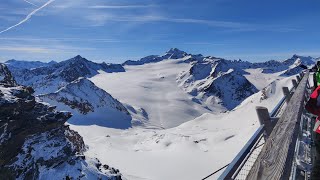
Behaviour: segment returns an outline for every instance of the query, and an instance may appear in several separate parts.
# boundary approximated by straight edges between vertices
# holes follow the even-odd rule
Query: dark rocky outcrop
[[[7,86],[5,87],[12,86],[16,86],[17,84],[14,78],[6,65],[2,64],[0,64],[0,85]]]
[[[53,174],[57,179],[62,179],[68,176],[73,178],[78,179],[84,176],[106,179],[121,179],[120,172],[112,172],[112,168],[102,171],[96,168],[96,164],[92,163],[98,161],[91,161],[87,162],[83,154],[85,150],[85,145],[81,136],[64,124],[72,115],[68,112],[63,112],[57,111],[54,107],[38,102],[33,94],[34,92],[31,87],[20,86],[16,85],[13,78],[5,65],[0,64],[0,73],[2,77],[0,87],[0,179],[45,179]]]

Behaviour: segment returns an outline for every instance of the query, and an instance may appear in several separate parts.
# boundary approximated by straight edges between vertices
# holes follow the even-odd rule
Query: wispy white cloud
[[[36,42],[108,42],[113,43],[120,42],[120,41],[115,39],[101,38],[43,38],[25,37],[0,37],[0,40],[15,41],[19,41]]]
[[[142,8],[146,8],[157,7],[154,5],[96,5],[94,6],[89,6],[89,8],[94,9],[129,9]]]
[[[95,50],[95,48],[83,47],[78,47],[63,45],[27,45],[9,44],[11,45],[6,45],[0,46],[0,52],[3,51],[8,52],[8,51],[12,52],[27,53],[27,54],[38,53],[45,54],[52,53],[56,54],[57,53],[73,53],[79,51],[90,51]]]
[[[110,22],[121,22],[142,23],[165,22],[171,23],[190,24],[194,24],[203,25],[211,27],[220,28],[225,32],[245,32],[258,31],[279,32],[283,33],[287,32],[291,32],[300,31],[300,29],[287,26],[283,25],[263,24],[255,24],[242,22],[238,22],[228,21],[200,19],[190,18],[178,18],[162,15],[130,15],[132,16],[124,15],[117,15],[110,13],[100,12],[97,12],[86,15],[85,17],[87,21],[90,21],[92,26],[104,26]]]
[[[48,53],[52,50],[46,48],[34,47],[17,47],[3,46],[1,47],[0,45],[0,51],[12,51],[16,52],[31,53]]]
[[[0,30],[0,34],[1,34],[10,30],[24,23],[29,20],[32,16],[42,9],[49,5],[50,4],[56,0],[49,0],[49,1],[45,3],[45,4],[38,8],[34,10],[29,14],[22,20],[16,24],[5,29],[1,31]]]
[[[91,14],[87,16],[86,15],[87,20],[92,21],[94,26],[104,26],[106,23],[111,22],[145,22],[143,23],[152,22],[169,22],[174,23],[195,24],[200,24],[215,27],[229,28],[248,29],[253,28],[253,25],[242,23],[226,21],[210,20],[197,19],[189,18],[177,18],[169,17],[158,15],[150,15],[122,16],[116,16],[112,14],[101,13],[97,13],[95,14]]]
[[[22,0],[29,4],[33,6],[38,7],[37,5],[27,0]]]

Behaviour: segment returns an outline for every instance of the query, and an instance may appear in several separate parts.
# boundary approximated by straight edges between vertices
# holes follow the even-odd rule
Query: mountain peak
[[[71,63],[80,62],[88,62],[90,61],[80,55],[78,55],[66,61],[67,62],[73,62]]]
[[[295,53],[292,57],[292,59],[296,59],[302,57],[300,56],[296,54]]]
[[[73,58],[75,59],[82,59],[84,58],[80,55],[78,55]]]
[[[178,53],[187,53],[177,48],[172,48],[170,49],[165,53],[171,53],[169,54]]]
[[[170,50],[166,52],[166,53],[163,57],[166,59],[177,59],[182,58],[188,55],[187,54],[187,53],[183,51],[178,49],[179,48],[171,48]]]

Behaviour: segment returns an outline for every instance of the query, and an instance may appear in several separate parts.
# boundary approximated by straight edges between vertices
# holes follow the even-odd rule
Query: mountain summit
[[[177,48],[170,48],[165,54],[161,56],[157,55],[152,55],[144,57],[139,60],[136,61],[130,60],[125,61],[122,65],[143,65],[143,64],[159,62],[166,59],[179,59],[187,56],[188,54],[186,52],[182,51]]]
[[[183,51],[178,49],[179,48],[171,48],[170,50],[166,52],[166,54],[162,57],[165,59],[179,59],[184,57],[188,55],[187,53]]]

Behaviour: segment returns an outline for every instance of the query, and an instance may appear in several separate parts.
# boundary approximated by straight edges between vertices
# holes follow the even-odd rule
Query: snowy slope
[[[129,179],[151,179],[155,180],[168,179],[200,179],[229,163],[248,140],[259,126],[258,120],[255,109],[256,106],[265,106],[271,111],[278,101],[283,97],[282,86],[291,86],[292,75],[300,72],[300,70],[286,76],[281,75],[289,70],[295,68],[301,63],[297,57],[294,61],[271,61],[264,63],[251,63],[243,61],[230,61],[219,58],[188,55],[180,59],[164,59],[158,62],[141,64],[137,66],[125,66],[126,73],[118,74],[110,74],[102,73],[89,79],[99,87],[109,92],[119,100],[132,105],[144,108],[149,117],[149,124],[145,127],[136,127],[123,131],[95,126],[90,127],[94,133],[88,133],[88,129],[80,126],[70,126],[82,134],[89,147],[88,156],[98,154],[102,161],[109,161],[115,166],[120,166],[125,176]],[[214,93],[227,93],[233,95],[240,91],[247,94],[238,94],[241,99],[234,104],[231,111],[226,111],[225,102],[233,101],[237,98],[224,99]],[[185,113],[193,103],[206,109],[206,111],[198,110],[200,116],[185,118]],[[222,88],[213,92],[204,91],[212,88],[212,84]],[[214,99],[211,103],[202,98],[206,95]],[[158,126],[160,120],[162,129],[147,129],[151,127]],[[121,155],[124,159],[114,159],[115,155]],[[106,148],[110,153],[104,156],[103,152]],[[273,72],[262,73],[268,69],[273,69]],[[222,171],[211,178],[216,179]],[[245,87],[241,90],[232,87]],[[175,94],[169,97],[168,94]],[[163,126],[164,122],[168,126]]]
[[[273,81],[283,76],[290,76],[301,72],[302,68],[298,67],[300,64],[309,65],[315,61],[310,57],[304,57],[295,55],[291,58],[281,62],[277,61],[270,61],[263,63],[252,63],[240,60],[236,61],[232,61],[210,56],[206,57],[199,55],[188,54],[175,48],[171,48],[164,56],[159,56],[157,61],[145,59],[138,61],[136,65],[132,64],[125,66],[126,72],[124,73],[110,74],[102,73],[90,79],[99,87],[110,93],[122,102],[143,109],[149,117],[145,119],[144,125],[152,127],[167,128],[173,127],[193,119],[204,113],[209,112],[215,114],[232,110],[248,97],[256,93]],[[264,72],[271,69],[276,73]],[[151,59],[156,57],[150,56]]]
[[[259,126],[255,111],[255,106],[265,106],[271,109],[282,97],[282,86],[290,84],[292,76],[301,71],[299,64],[312,65],[313,58],[297,56],[281,62],[275,61],[270,61],[263,63],[252,63],[244,61],[231,61],[210,56],[195,55],[173,48],[161,56],[148,56],[137,61],[128,61],[124,63],[124,68],[120,65],[109,66],[105,70],[105,65],[90,62],[79,56],[48,68],[37,68],[26,72],[20,82],[26,82],[35,87],[38,93],[44,92],[49,94],[39,97],[60,109],[71,111],[74,115],[68,122],[71,128],[77,130],[83,137],[89,148],[85,155],[93,158],[98,156],[102,163],[107,163],[121,169],[127,179],[200,179],[230,162]],[[112,96],[122,102],[120,105]],[[122,73],[108,73],[110,72],[124,72]],[[87,77],[90,81],[85,78],[78,77]]]
[[[263,106],[267,107],[271,110],[282,97],[282,86],[287,86],[291,87],[291,77],[287,78],[280,78],[267,86],[272,90],[267,99],[261,100],[262,93],[261,91],[249,97],[236,108],[232,111],[226,113],[220,114],[205,113],[195,119],[182,124],[173,128],[162,130],[150,130],[143,128],[134,128],[123,131],[95,126],[85,127],[72,125],[71,128],[75,129],[84,137],[84,141],[88,144],[89,149],[86,155],[91,156],[98,155],[102,162],[107,161],[112,165],[121,168],[123,175],[129,179],[135,180],[150,179],[154,180],[171,179],[180,179],[189,180],[200,179],[229,163],[252,135],[259,125],[255,110],[255,106]],[[219,176],[220,172],[211,179],[215,179]],[[120,160],[117,156],[123,157]],[[108,153],[103,153],[108,150]]]
[[[210,111],[207,107],[202,105],[192,96],[186,93],[177,85],[176,78],[181,71],[187,71],[191,66],[187,63],[182,62],[186,59],[182,58],[183,59],[176,59],[164,60],[160,62],[146,64],[138,66],[125,66],[126,72],[124,73],[116,73],[112,74],[108,73],[101,73],[89,79],[98,86],[111,94],[122,102],[137,107],[144,109],[148,115],[148,121],[144,122],[144,126],[148,127],[165,128],[173,127],[179,125],[184,122],[194,119],[202,114]],[[216,111],[221,112],[217,107]]]
[[[46,94],[37,96],[43,101],[56,106],[58,110],[66,110],[72,112],[73,117],[68,120],[68,122],[73,124],[80,125],[88,125],[95,124],[108,127],[115,128],[126,128],[131,127],[131,118],[129,113],[125,107],[117,100],[115,99],[109,94],[103,90],[95,86],[92,82],[85,78],[79,78],[63,87],[57,91],[53,93]]]

